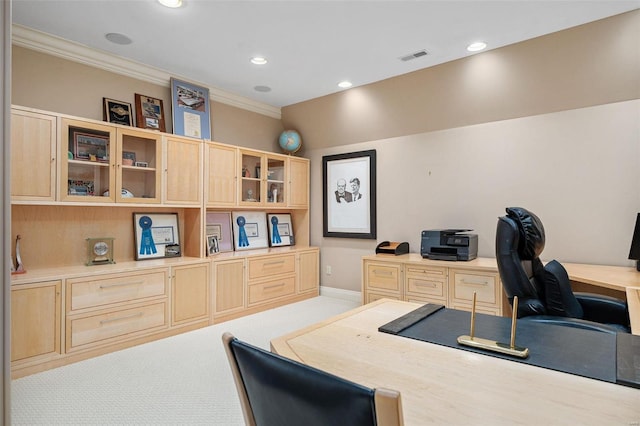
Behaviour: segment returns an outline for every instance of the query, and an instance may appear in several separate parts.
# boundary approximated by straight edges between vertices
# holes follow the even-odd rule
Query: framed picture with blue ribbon
[[[135,248],[135,259],[139,260],[181,256],[178,213],[134,213],[133,216]]]
[[[267,214],[267,222],[269,234],[269,245],[273,247],[294,245],[294,237],[292,223],[290,214]]]
[[[234,245],[236,251],[263,248],[268,248],[269,242],[265,212],[257,211],[233,211],[232,217],[234,236]]]

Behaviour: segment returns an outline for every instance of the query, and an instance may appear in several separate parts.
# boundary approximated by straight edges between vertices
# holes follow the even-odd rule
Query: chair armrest
[[[531,321],[548,324],[577,328],[614,334],[621,332],[629,332],[628,328],[621,325],[611,324],[605,324],[586,320],[567,317],[563,317],[544,315],[537,315],[523,318],[522,321]]]
[[[630,322],[628,308],[626,301],[609,296],[590,293],[576,292],[574,295],[582,307],[584,312],[584,319],[603,323],[614,324],[620,324],[629,327]]]

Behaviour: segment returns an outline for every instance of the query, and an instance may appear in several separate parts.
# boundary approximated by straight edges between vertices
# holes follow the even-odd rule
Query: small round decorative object
[[[108,253],[109,249],[109,246],[103,241],[99,241],[94,244],[93,251],[97,256],[104,256]]]
[[[297,131],[293,130],[286,130],[281,133],[279,140],[279,144],[282,149],[288,154],[292,154],[298,151],[302,146],[302,142],[301,137]]]

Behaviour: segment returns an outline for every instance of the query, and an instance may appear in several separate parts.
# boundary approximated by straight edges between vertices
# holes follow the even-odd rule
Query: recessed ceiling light
[[[171,8],[178,8],[182,6],[182,0],[158,0],[158,2],[164,6]]]
[[[116,44],[123,45],[127,45],[132,43],[132,41],[130,38],[123,34],[117,33],[109,33],[105,35],[105,38],[109,41]]]
[[[259,86],[255,86],[254,89],[255,91],[262,92],[264,93],[269,92],[272,90],[270,87],[262,85],[257,85]]]
[[[467,47],[467,50],[471,52],[475,52],[480,51],[486,48],[487,46],[487,44],[483,42],[474,42]]]
[[[267,62],[266,58],[262,57],[255,57],[251,58],[251,60],[252,63],[258,65],[263,65],[267,63]]]
[[[343,81],[337,84],[341,88],[348,88],[352,86],[352,83],[348,81]]]

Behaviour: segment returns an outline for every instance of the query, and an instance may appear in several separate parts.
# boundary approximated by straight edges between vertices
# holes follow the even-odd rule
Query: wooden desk
[[[640,271],[630,267],[584,264],[562,263],[566,270],[571,281],[601,288],[606,288],[624,293],[628,287],[640,287]]]
[[[627,296],[628,310],[629,308],[631,326],[632,334],[640,335],[640,287],[627,287],[626,292]]]
[[[417,308],[419,304],[381,299],[325,321],[270,341],[272,351],[372,388],[385,387],[400,391],[406,426],[432,424],[533,424],[614,424],[627,425],[640,423],[640,390],[465,351],[378,332],[378,327]]]

